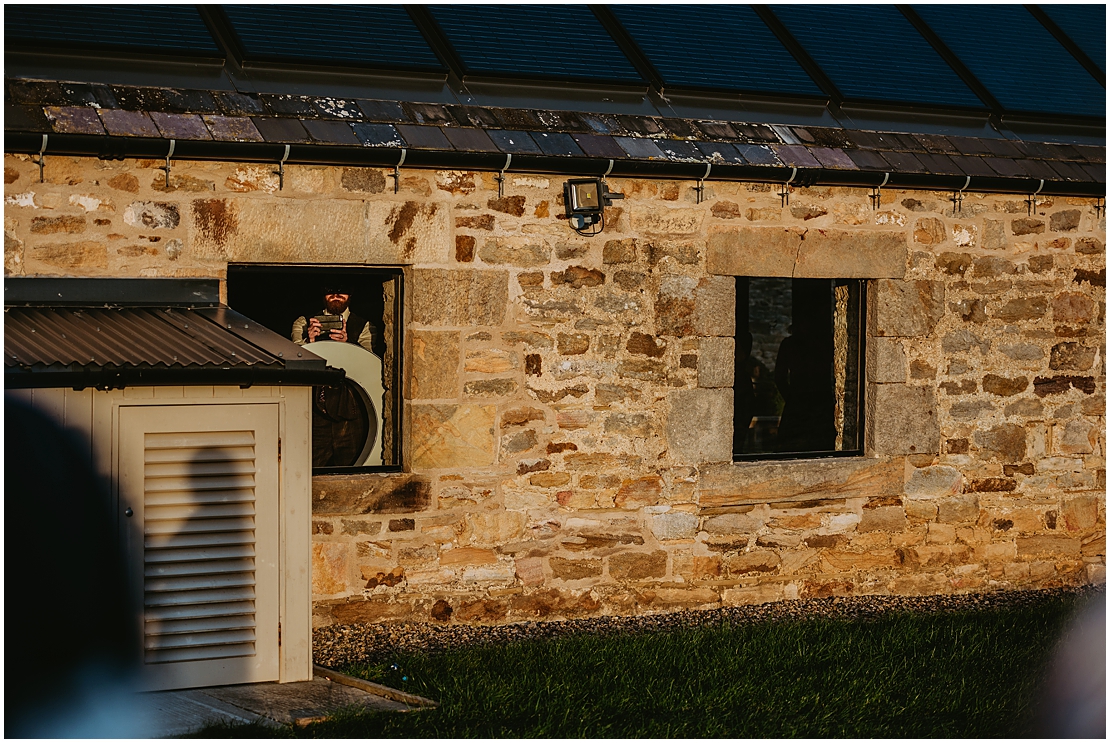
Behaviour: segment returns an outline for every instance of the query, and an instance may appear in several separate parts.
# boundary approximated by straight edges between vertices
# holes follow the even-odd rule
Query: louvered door
[[[119,430],[120,507],[137,589],[141,590],[144,688],[153,690],[277,680],[279,671],[278,618],[278,410],[274,404],[120,407]]]

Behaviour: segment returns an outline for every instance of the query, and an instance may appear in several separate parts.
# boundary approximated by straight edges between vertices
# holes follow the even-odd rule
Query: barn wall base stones
[[[393,621],[492,623],[759,603],[795,598],[871,594],[922,595],[1079,585],[1105,581],[1105,214],[1090,197],[1041,197],[1033,214],[1022,196],[966,194],[959,212],[945,193],[885,190],[881,207],[873,210],[865,188],[796,187],[789,206],[767,185],[709,181],[698,204],[692,182],[610,179],[610,187],[628,197],[609,211],[606,232],[590,240],[574,234],[561,219],[562,178],[508,173],[502,197],[491,173],[404,170],[396,195],[384,169],[287,166],[281,191],[272,166],[175,161],[168,187],[159,161],[50,157],[42,184],[30,156],[5,156],[5,276],[226,277],[229,261],[405,266],[404,474],[318,475],[313,484],[312,581],[316,624]],[[865,457],[731,463],[735,275],[868,278]]]

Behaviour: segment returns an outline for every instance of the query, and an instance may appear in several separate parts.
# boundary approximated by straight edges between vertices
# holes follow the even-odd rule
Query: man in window
[[[370,429],[369,414],[350,380],[345,380],[341,386],[333,387],[318,386],[313,389],[313,467],[341,467],[355,464],[365,445]],[[323,313],[315,316],[302,315],[294,321],[291,334],[292,340],[299,345],[325,341],[357,344],[371,353],[374,339],[374,326],[364,318],[351,312],[349,307],[350,289],[343,285],[333,284],[323,287]]]

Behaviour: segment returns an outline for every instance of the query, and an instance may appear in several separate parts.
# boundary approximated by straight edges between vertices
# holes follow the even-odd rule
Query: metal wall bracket
[[[884,174],[884,179],[879,185],[872,188],[872,192],[869,197],[871,200],[873,210],[878,209],[881,205],[881,190],[889,180],[890,173],[888,172]]]
[[[789,203],[789,186],[795,179],[799,170],[796,166],[792,166],[792,173],[789,179],[780,185],[780,189],[781,209],[790,204]]]
[[[43,133],[41,147],[36,160],[33,156],[31,161],[39,166],[40,176],[40,183],[44,183],[44,154],[46,150],[48,141],[48,135]]]
[[[506,156],[506,160],[503,167],[495,178],[498,183],[498,199],[503,198],[503,192],[505,177],[505,173],[508,169],[511,163],[512,158],[512,154],[508,153]]]
[[[395,194],[399,193],[400,173],[400,167],[404,164],[407,154],[407,148],[402,148],[399,160],[394,167],[393,172],[390,176],[394,179],[394,192]]]
[[[1044,183],[1044,179],[1040,179],[1040,183],[1038,188],[1035,192],[1031,193],[1027,199],[1026,199],[1028,211],[1028,215],[1032,216],[1036,211],[1038,203],[1036,198],[1043,188]]]
[[[1105,209],[1104,200],[1102,197],[1097,197],[1096,202],[1094,206],[1096,213],[1096,219],[1100,219],[1102,215],[1102,211]]]
[[[968,187],[971,181],[971,176],[966,176],[965,185],[959,190],[954,192],[950,199],[953,204],[953,213],[957,212],[962,213],[962,205],[964,192]]]
[[[283,190],[284,178],[284,164],[287,160],[290,154],[291,146],[286,143],[283,155],[279,162],[279,169],[273,172],[279,176],[279,191]]]
[[[168,151],[165,157],[165,165],[159,169],[165,170],[165,186],[167,190],[171,187],[170,186],[171,158],[174,152],[176,140],[171,138]]]
[[[696,194],[696,203],[702,203],[704,196],[704,184],[711,171],[712,163],[706,163],[706,170],[702,177],[698,182],[698,185],[694,187]]]

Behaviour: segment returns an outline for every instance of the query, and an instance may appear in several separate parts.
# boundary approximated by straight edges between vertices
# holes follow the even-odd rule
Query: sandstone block
[[[882,531],[902,531],[908,526],[904,507],[900,506],[886,506],[864,510],[858,526],[859,532]]]
[[[872,309],[871,336],[922,337],[931,334],[944,313],[944,283],[932,281],[906,281],[880,280],[875,283],[875,300],[871,303]]]
[[[879,455],[899,455],[940,453],[940,435],[935,394],[933,388],[887,384],[876,386],[873,397],[873,410],[868,411],[872,422],[874,449]]]
[[[695,294],[693,331],[698,336],[726,336],[730,337],[735,335],[735,312],[736,290],[735,281],[728,277],[711,276],[702,279],[698,284]]]
[[[489,238],[484,241],[478,252],[479,258],[485,263],[495,265],[509,265],[526,268],[544,265],[550,262],[551,250],[546,243],[527,243],[522,245],[503,238]]]
[[[1095,527],[1098,519],[1098,498],[1094,496],[1081,496],[1067,500],[1062,510],[1067,531],[1083,531]]]
[[[412,319],[416,324],[465,327],[499,325],[503,322],[508,300],[508,273],[504,271],[413,269],[411,285]]]
[[[393,474],[389,475],[319,475],[312,478],[312,513],[317,516],[380,513],[410,513],[427,509],[431,502],[431,486],[427,478],[410,474]]]
[[[627,552],[616,554],[609,558],[609,576],[618,580],[641,580],[653,578],[661,578],[665,576],[667,564],[667,553],[661,550],[650,552]]]
[[[935,501],[930,499],[925,499],[907,498],[904,505],[906,514],[909,518],[928,521],[934,520],[937,516],[938,509]]]
[[[605,282],[605,275],[600,271],[579,266],[572,266],[561,272],[552,272],[551,277],[552,286],[566,285],[576,289],[598,286]]]
[[[937,465],[915,469],[905,487],[906,494],[915,498],[940,497],[955,495],[961,492],[963,485],[963,477],[959,470],[950,466]]]
[[[81,242],[58,244],[34,245],[25,251],[25,258],[32,266],[35,262],[47,264],[56,268],[69,269],[89,269],[93,268],[104,269],[108,267],[108,253],[107,246],[102,243],[91,241],[81,241]]]
[[[603,251],[603,263],[610,264],[633,263],[636,259],[636,249],[637,241],[633,238],[618,240],[609,240],[604,244]]]
[[[645,437],[651,433],[653,418],[649,413],[614,413],[607,416],[605,420],[604,428],[607,433],[614,433],[629,436]]]
[[[458,393],[459,333],[450,331],[436,331],[414,330],[411,333],[412,351],[411,394],[414,399],[456,398]]]
[[[322,596],[346,593],[348,589],[348,574],[350,569],[349,546],[344,543],[328,542],[324,543],[316,542],[311,545],[312,556],[311,575],[312,593],[317,596]]]
[[[512,379],[485,379],[468,381],[464,385],[464,394],[469,397],[498,397],[511,395],[517,388],[517,383]]]
[[[707,244],[707,269],[709,273],[730,276],[756,276],[779,277],[793,275],[804,231],[797,228],[758,228],[754,227],[718,232],[710,235]]]
[[[943,221],[937,218],[931,217],[926,217],[917,220],[914,226],[914,242],[924,245],[938,245],[944,242],[947,238],[947,230]]]
[[[1074,231],[1079,227],[1081,215],[1080,210],[1076,209],[1059,211],[1051,215],[1049,221],[1049,229],[1054,232],[1069,231]]]
[[[1082,420],[1068,421],[1061,429],[1057,427],[1057,437],[1055,448],[1058,452],[1066,454],[1088,454],[1094,452],[1094,442],[1097,438],[1097,432],[1094,426]]]
[[[1097,305],[1094,300],[1083,294],[1071,292],[1064,292],[1054,297],[1052,301],[1052,313],[1054,321],[1058,323],[1083,323],[1091,321],[1097,314]]]
[[[667,348],[667,344],[666,340],[642,333],[634,331],[630,336],[626,346],[626,350],[633,354],[642,355],[654,358],[659,358],[663,356]]]
[[[1008,462],[1020,462],[1026,458],[1026,432],[1023,426],[1015,424],[1004,424],[985,430],[976,431],[973,438],[982,456]]]
[[[577,560],[558,557],[552,557],[549,561],[553,576],[562,580],[577,580],[600,576],[602,572],[602,561],[598,559],[587,559]]]
[[[565,355],[577,355],[587,353],[590,343],[590,336],[585,333],[558,333],[557,338],[557,347],[560,354]]]
[[[667,441],[672,459],[692,464],[732,460],[733,393],[731,389],[698,389],[694,390],[678,390],[668,394],[669,408],[666,426]]]
[[[1079,556],[1081,552],[1081,543],[1079,539],[1062,536],[1044,536],[1017,537],[1016,541],[1018,556],[1050,555],[1055,556]]]
[[[938,502],[938,521],[942,523],[956,523],[977,521],[979,514],[979,504],[978,497],[973,494],[963,494],[958,496],[943,499]]]
[[[651,526],[652,532],[658,540],[694,539],[698,530],[698,518],[695,514],[684,512],[673,511],[652,516]]]
[[[868,380],[874,383],[906,383],[906,356],[901,342],[897,339],[876,337],[869,340],[866,346]]]
[[[983,391],[1000,396],[1011,396],[1019,393],[1025,390],[1029,386],[1029,381],[1026,377],[1022,376],[1014,378],[1008,378],[993,374],[986,374],[983,379]]]
[[[180,213],[177,204],[162,202],[132,202],[124,211],[124,222],[130,226],[151,229],[176,229],[180,223]]]
[[[516,576],[524,586],[531,586],[542,585],[544,578],[542,558],[536,557],[524,557],[515,559],[515,570]]]
[[[636,208],[630,211],[630,222],[634,231],[642,234],[656,236],[671,236],[694,235],[699,232],[704,215],[702,209],[682,208]]]
[[[1054,370],[1066,370],[1083,371],[1091,369],[1096,359],[1096,350],[1077,342],[1063,342],[1053,346],[1050,355],[1050,368]]]
[[[724,605],[733,606],[754,605],[780,601],[786,599],[785,586],[779,583],[768,583],[755,586],[731,589],[725,590],[721,595],[721,600]]]
[[[701,340],[698,347],[698,386],[704,388],[730,388],[734,385],[735,367],[735,340],[731,337],[710,337]]]
[[[412,466],[417,469],[425,469],[486,466],[494,463],[496,451],[496,440],[494,434],[496,406],[468,405],[413,405],[411,417]]]
[[[1044,233],[1045,228],[1045,224],[1043,220],[1031,218],[1020,218],[1012,220],[1011,225],[1012,232],[1016,236]]]
[[[709,534],[721,535],[744,534],[752,534],[763,526],[765,522],[764,518],[753,513],[729,513],[707,518],[702,526],[703,530]]]
[[[725,567],[731,575],[740,575],[754,573],[768,573],[776,571],[781,563],[779,555],[775,552],[767,550],[756,550],[756,551],[741,553],[725,560]]]
[[[476,373],[493,374],[511,371],[517,368],[517,360],[515,354],[499,349],[479,349],[466,352],[464,371]]]
[[[661,477],[653,475],[651,476],[623,481],[619,491],[614,497],[614,504],[620,508],[638,508],[657,504],[661,496],[663,484]]]
[[[900,278],[905,274],[907,251],[904,234],[892,232],[851,232],[836,230],[806,230],[798,228],[749,227],[718,232],[710,235],[707,245],[707,270],[713,274],[739,276],[790,276],[812,278]]]
[[[1029,296],[1010,300],[994,314],[994,317],[1008,323],[1020,322],[1039,319],[1045,315],[1048,309],[1048,302],[1046,298],[1041,296]]]

